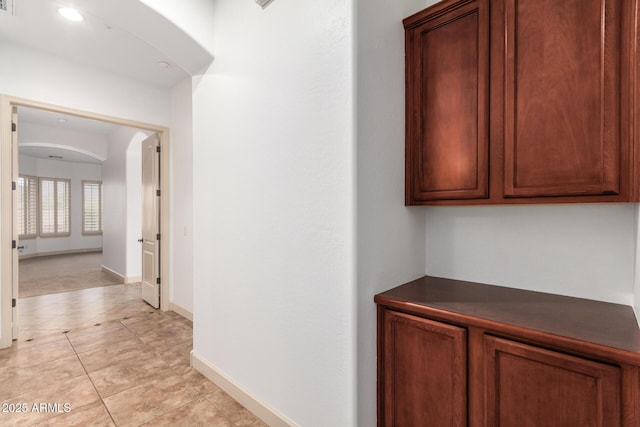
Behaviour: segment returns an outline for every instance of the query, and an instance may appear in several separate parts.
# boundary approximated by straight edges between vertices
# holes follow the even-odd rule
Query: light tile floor
[[[192,323],[173,312],[161,312],[140,301],[140,285],[116,285],[18,300],[21,317],[20,339],[7,349],[0,350],[0,426],[235,426],[262,427],[266,425],[191,367],[189,357],[192,346]]]

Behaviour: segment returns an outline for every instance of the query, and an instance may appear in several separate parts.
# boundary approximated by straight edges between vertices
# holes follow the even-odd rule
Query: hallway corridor
[[[156,310],[141,302],[138,285],[116,285],[106,287],[21,299],[20,306],[35,321],[31,328],[21,328],[21,339],[7,349],[0,350],[0,425],[5,426],[240,426],[258,427],[264,424],[190,366],[189,356],[192,348],[192,323],[175,313]]]

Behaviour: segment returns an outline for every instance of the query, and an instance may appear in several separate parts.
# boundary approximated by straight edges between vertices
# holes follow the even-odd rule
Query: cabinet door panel
[[[430,10],[430,14],[410,23],[405,22],[407,62],[407,204],[420,200],[488,198],[488,16],[486,0],[459,2],[456,7],[446,12]],[[453,2],[445,2],[441,8],[448,6]]]
[[[620,125],[621,9],[619,0],[505,0],[504,30],[506,43],[504,52],[505,94],[504,136],[505,140],[505,174],[504,191],[506,197],[556,196],[620,194],[621,140]]]
[[[386,311],[384,317],[385,339],[384,348],[385,370],[384,375],[385,425],[398,427],[426,425],[441,426],[466,426],[466,330],[461,328],[400,313]]]
[[[621,384],[619,367],[607,365],[490,336],[485,336],[484,345],[486,419],[484,425],[491,426],[514,427],[563,426],[570,427],[577,426],[612,427],[621,425]]]

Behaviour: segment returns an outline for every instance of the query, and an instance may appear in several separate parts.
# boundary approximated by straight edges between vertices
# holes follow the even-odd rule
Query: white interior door
[[[142,142],[142,215],[142,299],[154,307],[159,309],[160,303],[160,291],[159,262],[160,258],[159,209],[160,190],[159,188],[160,176],[159,163],[160,159],[158,134],[154,134]]]
[[[17,213],[18,215],[18,195],[17,186],[19,174],[18,167],[18,120],[17,107],[12,106],[12,130],[11,134],[12,170],[12,229],[12,240],[13,244],[12,255],[12,336],[13,340],[18,340],[18,307],[17,303],[19,295],[19,253],[17,247],[19,239],[18,222]]]

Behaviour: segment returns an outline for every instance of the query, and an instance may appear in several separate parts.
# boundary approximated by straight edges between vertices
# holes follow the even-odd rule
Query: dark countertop
[[[636,353],[640,361],[640,329],[633,310],[630,306],[544,293],[463,281],[426,276],[377,295],[374,299],[376,303],[423,314],[428,314],[450,312],[498,323],[516,326],[624,351]]]

